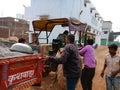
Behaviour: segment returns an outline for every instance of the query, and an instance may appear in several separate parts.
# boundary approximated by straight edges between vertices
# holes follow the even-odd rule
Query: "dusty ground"
[[[97,62],[96,74],[95,75],[93,82],[93,90],[105,90],[105,79],[100,77],[100,74],[103,67],[104,59],[105,54],[109,51],[108,50],[106,46],[102,46],[98,47],[95,51],[95,54]],[[24,90],[63,90],[58,86],[57,81],[51,88],[51,84],[53,81],[53,77],[49,76],[50,77],[43,78],[42,85],[42,87],[33,87],[33,86],[27,89]],[[78,83],[79,87],[80,88],[76,90],[82,90],[81,87],[80,83]]]

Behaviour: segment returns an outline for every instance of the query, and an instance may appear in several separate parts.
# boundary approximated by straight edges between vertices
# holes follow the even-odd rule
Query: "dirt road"
[[[93,90],[105,90],[106,86],[105,88],[105,78],[101,78],[100,75],[101,71],[103,67],[104,59],[105,54],[108,53],[108,48],[105,46],[102,46],[98,47],[95,51],[95,56],[97,61],[97,65],[96,72],[93,82]],[[61,89],[60,88],[56,82],[51,88],[51,84],[53,81],[52,77],[48,76],[50,77],[43,78],[42,87],[41,88],[39,87],[31,87],[27,89],[24,90],[63,90]],[[81,87],[80,83],[79,86],[79,90],[82,90]],[[119,49],[120,51],[120,48]]]

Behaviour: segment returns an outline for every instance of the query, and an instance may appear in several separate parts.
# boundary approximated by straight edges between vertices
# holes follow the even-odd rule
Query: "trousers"
[[[84,67],[84,69],[82,71],[81,82],[83,90],[92,90],[92,81],[95,74],[95,68],[88,68]]]

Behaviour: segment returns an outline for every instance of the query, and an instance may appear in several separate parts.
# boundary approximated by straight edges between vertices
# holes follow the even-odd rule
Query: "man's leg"
[[[75,90],[76,85],[78,81],[79,77],[66,77],[67,90]]]
[[[81,82],[83,90],[88,90],[88,73],[89,73],[87,69],[85,67],[82,71]]]
[[[106,90],[112,90],[112,78],[107,76],[106,77]]]
[[[116,77],[114,78],[113,79],[113,83],[112,81],[113,85],[114,90],[120,90],[120,77]]]
[[[91,68],[90,70],[89,68],[88,79],[88,90],[92,90],[92,81],[95,74],[95,68]]]

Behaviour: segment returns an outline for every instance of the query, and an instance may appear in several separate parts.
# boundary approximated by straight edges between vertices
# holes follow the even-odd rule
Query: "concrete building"
[[[43,17],[46,17],[47,15],[47,19],[60,18],[68,18],[72,17],[77,19],[81,22],[91,26],[91,29],[88,31],[89,35],[88,33],[88,38],[94,38],[95,40],[95,44],[96,42],[99,46],[101,44],[101,40],[102,24],[103,20],[101,16],[98,11],[97,11],[95,6],[88,0],[31,0],[31,5],[29,7],[25,7],[25,18],[29,20],[30,22],[30,31],[33,31],[32,21],[35,20],[39,20]],[[51,34],[51,36],[49,38],[49,43],[51,43],[53,39],[57,37],[59,33],[61,33],[65,30],[70,28],[68,28],[57,26],[56,26]],[[77,32],[76,35],[76,41],[78,41],[79,37],[79,32]],[[32,38],[29,38],[29,42],[32,42]],[[29,34],[29,37],[31,37],[31,34]]]
[[[102,31],[103,31],[101,35],[101,45],[108,45],[110,32],[112,31],[112,22],[110,21],[103,21],[102,27]]]

